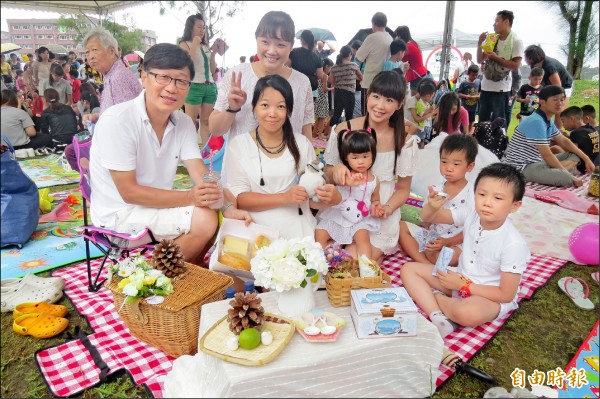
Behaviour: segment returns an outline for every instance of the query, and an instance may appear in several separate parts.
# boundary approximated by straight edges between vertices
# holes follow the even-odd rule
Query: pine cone
[[[243,293],[236,293],[235,298],[228,303],[233,307],[228,310],[227,319],[231,331],[238,335],[245,329],[255,327],[260,327],[264,321],[264,309],[261,305],[262,299],[255,293]]]
[[[186,268],[184,264],[184,256],[179,245],[172,240],[163,239],[160,243],[155,245],[152,258],[155,269],[161,270],[167,277],[172,278],[180,275],[186,272]]]

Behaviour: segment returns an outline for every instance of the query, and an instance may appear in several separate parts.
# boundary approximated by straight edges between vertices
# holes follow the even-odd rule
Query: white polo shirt
[[[459,259],[458,272],[463,274],[477,284],[499,286],[502,272],[523,274],[531,255],[525,241],[509,219],[507,219],[502,226],[495,230],[484,230],[480,223],[480,218],[474,208],[457,208],[451,210],[455,225],[464,225],[464,238],[462,252]]]
[[[119,193],[110,174],[110,170],[121,171],[135,171],[138,184],[155,188],[169,190],[171,189],[179,162],[192,159],[201,159],[201,154],[198,146],[196,128],[190,117],[179,111],[172,112],[161,145],[150,123],[145,106],[145,89],[138,97],[126,102],[112,106],[103,113],[96,126],[90,153],[90,179],[92,191],[91,200],[91,218],[94,225],[113,229],[116,222],[115,216],[118,211],[135,206],[125,202]]]

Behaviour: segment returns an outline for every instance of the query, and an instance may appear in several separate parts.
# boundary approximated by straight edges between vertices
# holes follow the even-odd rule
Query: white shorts
[[[150,208],[137,205],[119,211],[116,216],[116,226],[115,231],[134,235],[139,233],[147,227],[151,230],[156,240],[176,238],[183,234],[187,234],[190,230],[194,206],[170,208]]]
[[[504,318],[509,312],[518,308],[518,304],[517,302],[513,300],[512,302],[504,303],[499,303],[500,307],[500,309],[499,313],[494,320],[492,320],[492,321],[500,319]],[[463,299],[458,295],[458,291],[453,289],[452,293],[452,297],[454,298]]]
[[[405,222],[406,225],[411,236],[416,239],[416,236],[419,231],[426,230],[426,229],[418,225],[414,224],[410,222]],[[459,248],[462,252],[462,244],[458,244],[453,246]]]

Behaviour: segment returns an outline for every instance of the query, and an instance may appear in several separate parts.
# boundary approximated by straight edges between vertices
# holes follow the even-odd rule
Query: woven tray
[[[104,284],[112,293],[115,307],[121,317],[133,336],[159,349],[172,357],[178,357],[185,354],[194,355],[197,351],[197,346],[201,305],[224,299],[226,288],[233,285],[233,279],[226,275],[210,271],[186,262],[188,273],[181,278],[173,279],[174,293],[165,296],[165,301],[156,305],[148,305],[144,299],[131,303],[123,305],[126,296],[117,291],[118,279],[113,276],[112,280]]]
[[[226,361],[247,366],[257,366],[266,364],[275,359],[288,343],[294,334],[295,326],[291,320],[283,317],[266,312],[266,321],[262,326],[261,331],[268,331],[272,333],[273,337],[273,342],[269,345],[264,345],[260,344],[257,348],[250,350],[239,348],[233,351],[227,347],[227,342],[229,338],[236,335],[229,330],[228,323],[225,316],[215,323],[202,337],[199,342],[198,346],[201,351]]]
[[[358,289],[379,288],[391,286],[391,278],[385,272],[381,271],[380,275],[375,277],[355,278],[345,278],[341,279],[331,277],[328,273],[326,276],[326,286],[328,298],[332,306],[337,307],[346,306],[350,306],[351,302],[351,290]]]

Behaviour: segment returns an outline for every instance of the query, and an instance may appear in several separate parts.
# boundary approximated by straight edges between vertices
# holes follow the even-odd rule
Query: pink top
[[[463,107],[461,105],[459,112],[460,113],[457,126],[454,126],[452,122],[453,122],[453,116],[455,115],[449,115],[448,120],[448,125],[450,128],[448,132],[446,133],[451,134],[461,134],[462,132],[460,129],[461,126],[469,126],[469,119],[467,110]]]
[[[104,88],[102,94],[100,109],[100,115],[112,105],[119,104],[137,97],[142,92],[142,87],[136,76],[129,68],[125,66],[122,59],[118,58],[110,69],[103,77]]]
[[[422,53],[418,46],[413,42],[409,42],[407,45],[407,49],[401,61],[410,63],[410,67],[406,73],[405,76],[407,82],[410,82],[420,77],[420,76],[424,76],[427,72],[427,68],[424,66],[423,61]]]

